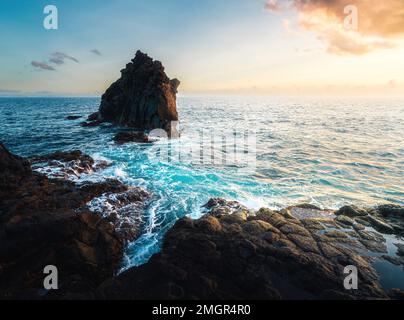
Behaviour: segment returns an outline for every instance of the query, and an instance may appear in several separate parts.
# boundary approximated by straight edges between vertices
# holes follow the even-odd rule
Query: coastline
[[[393,255],[383,235],[402,235],[404,231],[403,207],[388,205],[370,209],[347,207],[331,212],[309,205],[299,205],[276,211],[263,208],[255,213],[237,202],[214,198],[205,206],[206,214],[199,219],[181,218],[165,236],[161,252],[155,255],[145,265],[130,268],[119,275],[115,275],[123,258],[125,244],[139,236],[137,232],[124,232],[137,229],[136,220],[127,226],[121,224],[126,205],[135,203],[139,214],[150,195],[146,190],[125,186],[119,180],[79,184],[68,180],[69,175],[89,174],[107,167],[107,163],[99,163],[80,152],[58,153],[28,161],[11,154],[2,146],[1,160],[5,163],[1,191],[2,205],[1,230],[3,249],[1,268],[2,278],[8,280],[0,285],[1,297],[7,299],[64,299],[68,298],[97,299],[195,299],[391,299],[402,298],[403,291],[383,289],[373,263],[377,261],[402,266],[404,262],[401,241]],[[61,278],[61,288],[55,292],[44,292],[42,287],[43,265],[57,260],[69,277]],[[351,263],[360,267],[360,289],[353,292],[343,288],[343,268]],[[114,209],[107,212],[105,207],[100,207],[98,212],[89,211],[88,204],[98,197],[112,195]],[[37,170],[42,166],[57,165],[64,174],[50,178]],[[44,240],[53,246],[42,246]],[[36,164],[33,172],[31,164]]]
[[[362,110],[339,104],[312,108],[308,105],[263,102],[251,105],[247,100],[230,103],[202,101],[187,104],[182,122],[188,135],[182,138],[177,107],[178,79],[168,77],[161,62],[138,50],[135,56],[121,71],[121,76],[103,94],[98,107],[68,99],[48,100],[46,106],[39,100],[22,109],[17,104],[5,105],[6,141],[11,139],[18,150],[28,146],[30,158],[25,159],[11,153],[0,143],[0,243],[0,297],[4,299],[132,299],[213,300],[232,299],[291,300],[402,299],[404,295],[404,207],[392,204],[365,205],[377,199],[402,201],[400,162],[390,163],[404,151],[395,142],[401,139],[398,121],[393,135],[385,129],[389,119],[376,112],[368,121],[377,120],[371,131],[364,125],[364,116],[372,107]],[[267,204],[253,210],[232,199],[244,194],[278,201],[277,211],[266,208]],[[318,207],[312,203],[328,204],[330,199],[335,203],[356,199],[366,199],[364,207],[346,206],[334,211]],[[56,270],[55,286],[47,286],[43,277],[49,269]],[[303,195],[310,200],[284,208],[283,204],[298,199]],[[88,150],[89,145],[101,154],[94,159],[80,150]],[[134,248],[129,266],[123,266],[124,257]],[[53,152],[39,157],[34,150]],[[392,141],[394,146],[385,151],[386,141]],[[390,188],[383,191],[387,177]]]

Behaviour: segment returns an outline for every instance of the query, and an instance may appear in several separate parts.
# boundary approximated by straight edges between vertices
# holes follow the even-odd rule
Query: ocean
[[[122,268],[143,264],[155,253],[159,251],[163,235],[179,218],[186,216],[197,218],[204,213],[203,205],[213,196],[239,201],[251,209],[263,207],[282,208],[299,203],[311,203],[324,208],[336,209],[344,205],[372,206],[383,203],[404,204],[404,99],[369,99],[349,98],[339,99],[268,97],[256,97],[178,97],[181,137],[175,140],[161,139],[153,144],[114,144],[113,137],[119,129],[106,123],[99,127],[82,127],[78,125],[90,114],[98,109],[100,98],[0,98],[0,139],[13,153],[23,156],[41,155],[60,150],[81,150],[97,159],[107,159],[114,164],[101,175],[117,178],[128,184],[143,187],[152,192],[153,196],[142,219],[145,223],[142,236],[128,246]],[[82,115],[83,119],[65,120],[68,115]]]

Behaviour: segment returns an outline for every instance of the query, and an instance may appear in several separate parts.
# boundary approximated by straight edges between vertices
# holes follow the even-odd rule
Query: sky
[[[119,77],[120,71],[139,49],[162,62],[169,77],[181,79],[180,94],[296,94],[366,94],[401,95],[404,91],[404,0],[398,0],[143,0],[91,0],[87,1],[69,0],[0,0],[0,95],[100,95]],[[58,10],[58,30],[46,30],[42,24],[46,16],[43,11],[47,5],[55,5]],[[348,5],[356,7],[358,20],[352,19],[352,11],[343,12]]]

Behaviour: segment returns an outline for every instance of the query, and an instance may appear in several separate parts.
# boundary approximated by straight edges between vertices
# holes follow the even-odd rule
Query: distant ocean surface
[[[255,210],[261,207],[280,208],[306,201],[324,208],[338,208],[346,204],[369,206],[387,202],[404,205],[404,100],[387,99],[383,100],[349,99],[334,100],[251,97],[208,98],[204,97],[179,97],[178,102],[181,136],[179,140],[162,140],[153,145],[130,144],[119,146],[112,141],[118,129],[108,124],[92,128],[84,128],[78,124],[98,108],[100,98],[0,98],[0,140],[14,153],[24,156],[50,153],[55,151],[80,149],[96,158],[107,158],[114,164],[102,174],[120,179],[125,183],[146,188],[154,194],[143,218],[146,226],[141,237],[127,248],[126,266],[143,264],[160,248],[162,237],[177,219],[187,215],[196,218],[203,214],[203,206],[212,196],[236,200]],[[256,153],[249,163],[254,170],[241,170],[234,164],[213,165],[201,163],[196,165],[177,158],[173,160],[153,157],[168,148],[200,144],[201,132],[211,132],[214,136],[227,135],[252,129],[255,138]],[[83,115],[82,119],[71,121],[64,119],[69,115]],[[223,150],[215,148],[215,153],[223,157]]]

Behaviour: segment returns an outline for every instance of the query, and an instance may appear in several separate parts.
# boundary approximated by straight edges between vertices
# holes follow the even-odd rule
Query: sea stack
[[[147,54],[137,51],[135,58],[131,60],[121,72],[121,78],[112,84],[103,95],[101,103],[98,112],[90,116],[88,120],[94,123],[109,122],[118,125],[133,128],[140,130],[164,129],[170,137],[177,135],[172,129],[176,124],[178,120],[178,113],[176,107],[176,97],[177,91],[180,81],[176,79],[170,80],[166,74],[162,62],[151,59]]]

